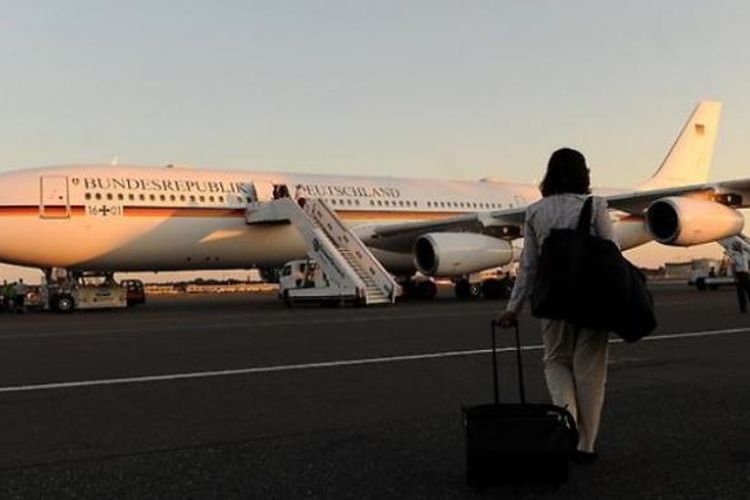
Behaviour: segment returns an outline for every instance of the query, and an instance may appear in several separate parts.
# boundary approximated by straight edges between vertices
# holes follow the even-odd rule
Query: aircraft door
[[[45,218],[66,218],[70,217],[70,209],[68,187],[68,180],[67,176],[42,176],[40,179],[40,217]]]
[[[255,197],[253,201],[257,201],[262,202],[270,201],[274,199],[274,184],[270,182],[266,181],[257,181],[253,183],[255,193]]]

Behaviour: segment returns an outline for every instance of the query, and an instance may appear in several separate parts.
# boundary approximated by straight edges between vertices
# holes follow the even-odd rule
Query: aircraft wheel
[[[466,300],[471,299],[478,297],[481,293],[480,285],[476,283],[472,283],[465,279],[460,280],[456,281],[454,290],[457,298]]]
[[[436,295],[437,291],[437,287],[434,282],[430,280],[426,280],[419,283],[417,287],[418,296],[423,299],[432,300]]]
[[[500,293],[499,280],[493,279],[487,279],[482,284],[482,294],[485,299],[498,299]]]
[[[482,284],[482,293],[485,299],[495,300],[500,299],[506,299],[510,297],[514,283],[512,279],[507,277],[500,279],[491,279],[485,280]]]
[[[454,289],[455,294],[457,298],[462,299],[467,299],[471,298],[471,293],[470,289],[471,285],[468,280],[462,279],[455,282]]]

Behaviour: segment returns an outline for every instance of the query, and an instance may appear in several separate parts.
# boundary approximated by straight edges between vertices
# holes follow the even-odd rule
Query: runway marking
[[[449,351],[430,353],[320,362],[253,367],[234,369],[142,376],[36,384],[0,387],[0,393],[13,393],[111,385],[138,384],[155,382],[220,377],[266,373],[282,372],[339,367],[359,366],[444,358],[472,356],[491,353],[491,349],[475,349],[469,350]],[[656,335],[644,338],[643,341],[656,341],[717,336],[744,333],[750,333],[750,327],[718,330]],[[543,345],[527,345],[521,347],[522,351],[542,350]],[[515,352],[515,347],[504,347],[497,349],[498,353]],[[623,343],[622,338],[610,339],[609,343]]]

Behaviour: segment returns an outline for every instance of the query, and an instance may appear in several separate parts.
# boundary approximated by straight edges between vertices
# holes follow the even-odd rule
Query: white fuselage
[[[356,230],[366,230],[367,226],[445,218],[465,213],[523,207],[539,198],[536,186],[486,181],[479,182],[279,173],[185,168],[106,166],[64,166],[21,170],[0,174],[0,262],[44,268],[57,267],[82,270],[125,271],[245,268],[275,266],[306,255],[306,245],[292,225],[248,226],[245,222],[245,210],[250,195],[246,187],[255,183],[286,184],[294,195],[295,186],[301,185],[304,196],[324,198],[343,220]],[[410,253],[379,252],[385,266],[404,273],[411,265]],[[634,220],[630,231],[639,245],[647,240],[641,220]]]

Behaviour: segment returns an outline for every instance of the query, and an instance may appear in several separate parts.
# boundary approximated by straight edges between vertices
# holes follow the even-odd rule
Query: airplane
[[[206,169],[170,165],[163,167],[108,165],[69,165],[15,170],[0,174],[0,262],[46,269],[61,268],[72,272],[93,271],[107,272],[271,268],[305,256],[308,248],[297,230],[290,224],[248,225],[244,215],[249,203],[268,198],[270,186],[286,186],[307,198],[322,198],[367,246],[389,272],[407,281],[417,270],[426,276],[452,278],[458,284],[471,273],[508,264],[519,255],[512,241],[521,237],[525,207],[541,197],[537,186],[493,180],[464,181]],[[675,246],[689,246],[718,240],[739,234],[745,222],[738,209],[750,206],[750,179],[707,183],[721,109],[720,102],[700,101],[654,176],[633,189],[593,189],[593,193],[607,197],[618,241],[624,250],[652,241]],[[428,286],[425,295],[435,294]]]

